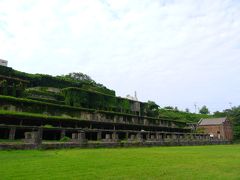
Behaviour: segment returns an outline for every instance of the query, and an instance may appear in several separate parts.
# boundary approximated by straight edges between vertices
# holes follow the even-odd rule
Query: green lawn
[[[74,149],[58,150],[40,151],[36,150],[16,151],[0,151],[0,179],[73,179],[175,179],[240,179],[240,145],[226,145],[222,146],[203,146],[181,147],[165,147],[143,148],[130,148],[108,149]]]

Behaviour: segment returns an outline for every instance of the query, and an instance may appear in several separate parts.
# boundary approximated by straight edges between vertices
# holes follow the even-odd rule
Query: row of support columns
[[[206,134],[182,134],[176,133],[152,132],[148,132],[144,131],[144,132],[122,131],[115,131],[111,132],[101,131],[97,130],[99,131],[88,131],[91,133],[96,133],[96,139],[97,141],[110,142],[116,142],[121,140],[125,140],[131,142],[136,141],[140,142],[147,141],[166,141],[179,140],[177,141],[184,140],[207,140],[211,138]],[[25,142],[31,142],[38,143],[42,141],[43,134],[43,130],[44,129],[40,128],[39,129],[32,132],[25,132],[24,137],[25,135]],[[77,142],[86,143],[87,141],[86,135],[84,131],[73,132],[71,138],[73,142]],[[16,127],[11,127],[9,130],[9,139],[14,141],[16,132]],[[66,132],[67,130],[62,129],[60,133],[60,139],[64,138],[66,136]],[[119,133],[125,134],[125,137],[121,136],[121,138],[119,137]]]
[[[17,128],[14,127],[10,128],[9,133],[9,140],[14,140],[15,139],[16,129]]]
[[[125,140],[132,142],[135,141],[141,142],[144,141],[166,141],[179,140],[177,141],[184,140],[209,140],[209,136],[207,135],[203,135],[185,134],[174,134],[156,133],[132,133],[126,132]],[[105,139],[102,140],[108,142],[112,141],[116,141],[120,139],[118,139],[118,134],[115,132],[111,133],[113,134],[106,134],[106,135]],[[144,137],[145,135],[145,139]]]

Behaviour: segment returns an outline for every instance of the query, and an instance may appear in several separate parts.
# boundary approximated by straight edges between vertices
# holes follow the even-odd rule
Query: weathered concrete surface
[[[196,141],[149,141],[141,142],[137,141],[131,142],[100,142],[98,141],[94,142],[82,143],[72,142],[62,143],[58,142],[54,143],[43,143],[40,145],[36,144],[24,143],[21,144],[17,143],[4,143],[0,144],[0,150],[14,150],[21,149],[25,150],[30,149],[52,149],[73,148],[106,148],[127,147],[142,147],[163,146],[183,146],[210,145],[231,144],[231,142],[229,141],[200,141],[194,140]]]
[[[71,141],[75,143],[77,143],[86,144],[87,142],[86,135],[85,137],[85,132],[81,131],[77,133],[73,133],[72,136],[72,140]]]
[[[42,142],[41,133],[38,131],[35,131],[31,132],[26,132],[24,133],[25,139],[23,141],[26,143],[40,145]]]

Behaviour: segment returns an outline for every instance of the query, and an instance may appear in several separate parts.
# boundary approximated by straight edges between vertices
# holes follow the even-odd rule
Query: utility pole
[[[197,103],[195,101],[194,105],[195,109],[195,115],[197,112]]]
[[[137,96],[137,92],[135,90],[134,95],[135,100],[138,100]]]

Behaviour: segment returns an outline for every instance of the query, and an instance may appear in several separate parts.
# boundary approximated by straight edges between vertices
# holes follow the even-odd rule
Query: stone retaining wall
[[[231,144],[231,142],[229,141],[178,141],[171,141],[167,142],[153,141],[147,141],[145,142],[99,142],[79,143],[70,142],[68,143],[62,143],[58,142],[54,143],[43,143],[39,145],[35,144],[29,144],[23,143],[25,144],[10,143],[6,143],[0,144],[0,150],[19,150],[40,149],[53,149],[74,148],[107,148],[128,147],[143,147],[164,146],[181,146],[210,145]]]

